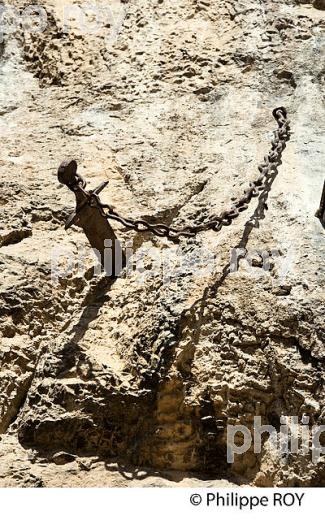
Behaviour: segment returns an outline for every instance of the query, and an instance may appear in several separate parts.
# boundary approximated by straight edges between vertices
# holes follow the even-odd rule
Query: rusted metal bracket
[[[319,218],[324,225],[325,223],[325,181],[324,179],[323,189],[320,204],[319,208],[316,213],[315,216]]]
[[[118,276],[126,264],[125,256],[121,245],[107,219],[103,213],[100,206],[99,193],[108,185],[108,181],[102,182],[96,189],[87,191],[85,188],[87,183],[77,172],[77,164],[75,160],[67,160],[62,162],[58,170],[58,179],[60,183],[66,185],[70,190],[74,192],[76,199],[76,209],[68,218],[65,224],[65,230],[74,225],[82,228],[89,241],[91,246],[107,275],[113,277]]]

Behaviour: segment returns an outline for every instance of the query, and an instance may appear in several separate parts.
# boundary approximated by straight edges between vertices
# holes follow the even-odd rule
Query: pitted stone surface
[[[312,463],[311,454],[294,454],[286,459],[265,439],[260,454],[250,450],[226,464],[226,426],[240,424],[252,428],[255,415],[279,432],[281,416],[308,416],[312,425],[324,423],[324,229],[314,215],[319,204],[324,174],[324,66],[324,2],[235,0],[112,1],[111,25],[85,34],[75,22],[65,30],[62,1],[45,0],[49,23],[43,33],[8,35],[1,50],[0,251],[1,270],[0,303],[1,372],[0,377],[0,484],[5,486],[100,485],[205,485],[209,477],[211,485],[303,486],[325,484],[325,462]],[[136,235],[112,223],[120,240],[131,240],[138,258],[149,252],[165,266],[153,272],[151,258],[143,259],[143,269],[111,283],[93,272],[89,246],[80,229],[64,230],[64,221],[74,204],[73,195],[57,183],[56,168],[65,157],[75,157],[91,188],[108,179],[110,184],[100,197],[126,215],[144,217],[176,225],[199,223],[228,207],[257,174],[257,167],[268,150],[274,124],[271,112],[275,106],[286,106],[292,123],[292,135],[265,203],[254,199],[249,210],[218,234],[207,232],[177,244],[146,234]],[[78,270],[52,277],[58,256],[76,262],[82,251],[88,258]],[[188,260],[194,252],[205,261],[206,270],[177,269],[180,252]],[[236,272],[230,257],[235,248],[251,253],[251,267],[242,259]],[[269,270],[262,269],[265,251],[269,258]],[[10,4],[22,9],[26,3],[16,0]]]

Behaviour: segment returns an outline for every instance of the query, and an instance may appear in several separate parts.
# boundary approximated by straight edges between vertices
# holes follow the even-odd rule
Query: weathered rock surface
[[[264,438],[261,453],[250,450],[226,464],[226,426],[240,424],[252,429],[254,416],[275,427],[279,436],[281,416],[309,417],[310,425],[324,424],[324,229],[315,215],[322,191],[324,155],[324,1],[285,0],[180,0],[116,1],[111,3],[110,20],[90,32],[86,17],[83,31],[77,18],[65,27],[62,1],[46,0],[47,26],[43,32],[18,31],[5,37],[1,52],[0,251],[1,271],[0,486],[96,485],[152,485],[249,484],[261,486],[325,485],[325,459],[313,464],[310,452],[283,456]],[[177,226],[201,222],[225,209],[257,174],[257,167],[268,150],[273,128],[272,108],[283,105],[288,109],[293,132],[278,173],[265,197],[251,201],[250,209],[219,233],[210,231],[176,243],[146,233],[137,235],[112,222],[119,240],[132,240],[134,251],[164,258],[165,269],[150,270],[150,257],[140,274],[134,271],[112,283],[103,276],[94,276],[88,243],[79,229],[64,230],[64,221],[74,203],[71,192],[57,183],[56,169],[63,158],[75,157],[92,188],[104,179],[111,182],[101,197],[126,215],[139,216]],[[53,267],[58,252],[77,259],[81,246],[87,253],[83,266],[53,281]],[[181,253],[187,259],[195,252],[210,268],[204,272],[173,267]],[[252,268],[242,259],[236,272],[229,260],[235,247],[251,252]],[[16,1],[9,3],[22,11],[27,3]],[[269,254],[269,269],[263,269],[262,257]],[[95,4],[106,9],[108,3],[100,0]],[[207,262],[207,253],[216,260]]]

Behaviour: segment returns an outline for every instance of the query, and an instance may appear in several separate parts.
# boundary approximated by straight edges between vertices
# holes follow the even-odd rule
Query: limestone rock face
[[[26,2],[16,0],[4,5],[18,21],[15,28],[6,23],[1,47],[0,254],[1,271],[0,302],[1,371],[0,376],[0,486],[176,485],[200,485],[201,478],[220,485],[297,486],[325,485],[325,459],[313,460],[311,449],[285,455],[280,446],[285,420],[308,421],[308,428],[324,424],[324,227],[315,216],[320,200],[324,177],[324,1],[289,0],[130,0],[94,3],[99,11],[86,10],[80,0],[67,7],[60,0],[44,0],[38,15],[26,11]],[[263,197],[253,199],[247,211],[218,233],[209,231],[175,242],[146,233],[137,233],[111,221],[118,238],[134,253],[133,267],[113,282],[97,271],[89,245],[80,227],[64,231],[64,222],[74,206],[73,194],[58,183],[56,173],[62,159],[74,157],[92,189],[105,179],[110,183],[100,198],[125,215],[180,226],[202,223],[228,208],[258,174],[257,167],[269,149],[275,123],[271,111],[278,106],[287,107],[292,132],[278,172]],[[273,440],[263,435],[260,450],[250,448],[227,462],[227,428],[244,426],[253,434],[255,417],[274,428]]]

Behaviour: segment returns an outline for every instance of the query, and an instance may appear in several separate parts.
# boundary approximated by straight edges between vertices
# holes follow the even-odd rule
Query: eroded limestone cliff
[[[1,269],[0,486],[96,485],[177,485],[192,485],[209,479],[221,485],[241,484],[290,486],[325,485],[325,461],[312,462],[310,452],[284,456],[264,437],[260,454],[252,447],[229,464],[226,459],[227,425],[245,425],[251,432],[255,415],[280,432],[281,417],[308,417],[311,425],[324,424],[324,228],[314,215],[320,200],[324,174],[324,1],[261,0],[97,0],[94,5],[103,10],[103,20],[94,25],[94,12],[81,13],[84,1],[41,0],[48,18],[41,32],[21,24],[13,31],[5,30],[1,48],[0,255]],[[217,234],[211,230],[176,243],[146,233],[138,234],[112,223],[120,241],[133,241],[132,251],[164,258],[164,269],[152,269],[150,257],[141,268],[111,283],[104,275],[94,275],[87,239],[77,227],[65,232],[63,223],[74,205],[73,195],[57,181],[56,172],[62,158],[74,157],[92,189],[104,179],[110,184],[100,196],[126,215],[143,217],[177,226],[203,222],[229,206],[257,174],[257,166],[267,152],[275,125],[271,109],[283,105],[288,109],[292,132],[279,172],[264,197],[252,201],[249,210]],[[53,280],[55,253],[76,259],[82,247],[88,259],[78,268]],[[177,258],[192,258],[193,250],[209,269],[177,268]],[[250,253],[251,268],[243,258],[235,270],[230,262],[235,249]],[[22,14],[29,2],[14,0],[9,3]]]

